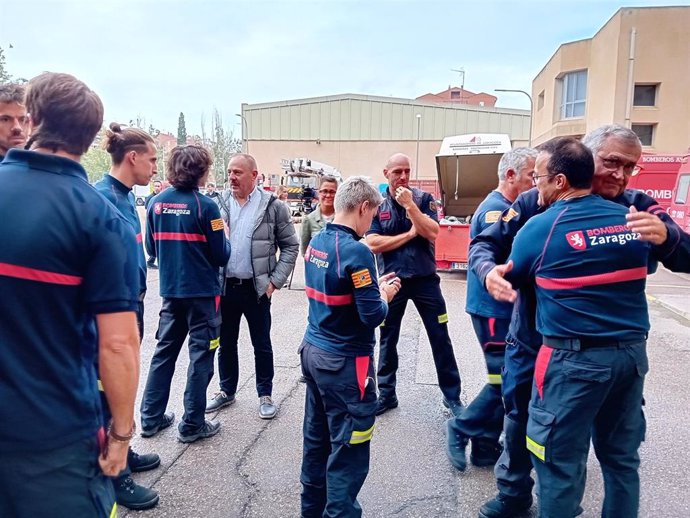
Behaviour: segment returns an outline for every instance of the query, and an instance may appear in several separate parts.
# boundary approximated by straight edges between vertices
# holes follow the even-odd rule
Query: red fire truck
[[[634,170],[627,188],[642,190],[646,194],[657,200],[664,209],[667,211],[672,203],[673,192],[680,167],[686,160],[684,155],[678,154],[658,154],[644,153],[638,162],[639,169]]]
[[[680,227],[686,232],[690,232],[690,161],[686,161],[680,168],[678,174],[671,204],[667,210],[669,214]]]
[[[445,138],[436,157],[437,172],[445,218],[440,221],[440,229],[435,245],[436,264],[439,270],[467,270],[471,218],[481,201],[497,186],[498,180],[497,176],[498,164],[503,154],[511,149],[510,136],[503,134],[469,134]]]

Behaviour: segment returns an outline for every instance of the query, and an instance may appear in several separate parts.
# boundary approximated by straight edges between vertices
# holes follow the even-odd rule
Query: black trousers
[[[237,390],[239,379],[239,364],[238,343],[240,324],[242,316],[246,318],[249,330],[251,342],[254,350],[256,381],[256,388],[259,397],[272,395],[272,390],[274,371],[273,351],[270,334],[271,326],[271,300],[265,295],[257,299],[257,295],[252,278],[236,284],[228,278],[224,295],[221,299],[222,324],[220,334],[220,348],[218,358],[218,365],[220,381],[220,389],[229,395],[234,395]]]
[[[66,446],[45,451],[15,452],[3,452],[0,464],[0,516],[4,518],[32,518],[43,517],[66,518],[78,517],[109,518],[115,511],[115,496],[111,480],[103,475],[97,460],[99,452],[96,437],[91,439],[81,440]]]
[[[461,380],[448,331],[448,318],[445,301],[440,288],[440,278],[435,274],[431,276],[402,279],[401,288],[389,305],[388,315],[380,329],[380,351],[378,373],[378,384],[381,398],[386,398],[395,395],[396,377],[398,366],[397,344],[399,339],[401,322],[407,305],[408,300],[412,300],[421,317],[429,339],[441,391],[448,400],[457,401],[460,395]]]
[[[185,340],[189,335],[188,346],[190,360],[187,375],[187,381],[184,397],[185,412],[178,428],[180,434],[188,434],[197,432],[205,423],[206,391],[213,374],[213,362],[215,351],[218,347],[221,320],[218,297],[200,297],[198,298],[164,298],[160,314],[159,326],[157,334],[158,343],[153,356],[141,405],[141,423],[143,429],[151,428],[159,424],[166,409],[169,397],[171,380],[175,370],[175,364]]]
[[[370,453],[370,443],[374,429],[376,402],[375,373],[373,356],[350,357],[338,355],[321,349],[304,341],[300,349],[302,369],[306,380],[305,412],[303,426],[303,457],[300,480],[302,484],[301,505],[301,518],[337,517],[342,518],[359,518],[363,512],[356,498],[368,474]]]

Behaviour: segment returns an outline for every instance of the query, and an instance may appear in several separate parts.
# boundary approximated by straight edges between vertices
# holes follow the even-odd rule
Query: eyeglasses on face
[[[551,176],[547,173],[548,174],[538,175],[532,174],[531,179],[532,179],[532,183],[535,187],[537,184],[537,179],[538,179],[542,177],[547,177]]]
[[[635,170],[640,169],[636,162],[628,162],[624,161],[617,157],[603,157],[599,155],[597,156],[601,161],[604,168],[609,171],[617,171],[622,168],[624,173],[628,175],[632,174]]]
[[[335,190],[327,189],[322,189],[318,191],[320,194],[325,195],[335,196],[336,192]]]

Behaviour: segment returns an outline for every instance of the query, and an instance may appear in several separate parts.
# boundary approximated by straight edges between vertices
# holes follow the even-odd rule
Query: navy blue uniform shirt
[[[623,341],[644,339],[649,328],[649,321],[645,289],[651,243],[639,240],[640,235],[630,231],[626,225],[627,208],[593,195],[554,202],[545,212],[529,220],[516,236],[510,258],[515,264],[505,278],[518,288],[527,283],[535,282],[538,306],[536,322],[537,329],[543,336],[569,338],[581,337],[596,338],[609,338]]]
[[[514,237],[522,226],[533,216],[544,211],[538,205],[538,192],[535,188],[519,195],[511,207],[505,211],[497,223],[488,228],[471,241],[469,256],[469,266],[477,275],[484,286],[486,276],[495,265],[505,263],[511,251]],[[667,240],[661,245],[652,247],[652,257],[673,271],[690,272],[690,235],[682,231],[677,225],[655,200],[638,190],[627,189],[619,196],[610,201],[626,207],[634,206],[640,211],[647,211],[659,217],[667,227],[668,233]],[[536,309],[536,298],[533,286],[526,285],[520,290],[514,308],[509,332],[510,340],[514,340],[527,347],[538,348],[541,344],[541,336],[536,330],[534,320]]]
[[[147,267],[143,247],[141,227],[141,223],[136,208],[134,195],[131,189],[110,174],[107,174],[93,186],[110,201],[127,220],[131,225],[135,233],[138,246],[140,293],[146,290],[147,284]]]
[[[221,294],[220,267],[226,264],[230,256],[230,245],[225,238],[223,222],[221,218],[219,208],[213,200],[199,193],[198,189],[184,190],[171,187],[155,196],[147,212],[147,226],[146,245],[149,256],[159,258],[160,296],[168,298],[187,298],[217,296]]]
[[[77,162],[57,156],[12,149],[0,166],[0,261],[0,415],[0,451],[36,451],[58,448],[95,435],[102,422],[94,362],[97,352],[94,315],[137,310],[138,289],[136,240],[130,225],[88,182],[85,171]]]
[[[435,250],[434,242],[419,235],[394,250],[382,253],[385,267],[385,273],[394,272],[402,279],[407,278],[428,276],[436,273]],[[391,196],[389,190],[386,190],[381,204],[369,230],[367,234],[376,234],[388,236],[394,236],[411,230],[412,222],[407,216],[406,210]],[[414,201],[422,213],[438,221],[436,204],[431,194],[412,187],[412,193]]]
[[[514,304],[496,301],[486,290],[474,271],[470,269],[467,276],[467,286],[466,309],[467,313],[484,317],[491,317],[505,319],[510,319]],[[485,198],[474,213],[470,226],[470,238],[474,238],[484,230],[499,220],[504,210],[510,207],[511,202],[498,191],[494,190]]]
[[[372,252],[349,227],[330,223],[311,240],[305,255],[305,273],[306,291],[309,301],[308,325],[304,339],[315,346],[333,353],[348,356],[367,356],[373,354],[375,343],[375,330],[385,319],[388,308],[387,303],[381,299],[374,259]]]

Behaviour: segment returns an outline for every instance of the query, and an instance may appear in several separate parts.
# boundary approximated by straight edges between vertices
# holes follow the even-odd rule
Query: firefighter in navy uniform
[[[544,338],[536,360],[526,440],[539,481],[539,517],[544,518],[571,518],[576,516],[585,488],[587,458],[591,439],[603,473],[604,491],[602,518],[637,517],[639,504],[639,447],[644,437],[643,386],[648,367],[646,341],[649,325],[645,288],[651,245],[627,227],[627,208],[591,194],[594,163],[590,150],[575,138],[562,138],[549,141],[539,147],[534,176],[541,206],[550,208],[532,219],[517,234],[507,268],[506,280],[517,287],[530,283],[536,283],[537,311],[537,328]],[[655,269],[656,261],[652,260],[649,269]]]
[[[530,475],[532,464],[525,440],[525,435],[535,362],[542,338],[535,328],[536,297],[534,287],[528,284],[518,291],[507,340],[502,381],[502,391],[506,416],[504,422],[504,450],[494,468],[499,494],[481,506],[480,518],[509,518],[520,515],[532,506],[532,489],[534,482]],[[679,228],[654,199],[637,190],[625,189],[641,153],[641,144],[636,134],[627,128],[613,124],[595,129],[583,138],[583,143],[593,152],[595,169],[592,185],[592,192],[626,207],[635,207],[639,212],[628,214],[628,223],[633,231],[654,245],[652,252],[655,258],[673,271],[686,272],[690,269],[690,236]],[[515,235],[530,218],[544,210],[539,204],[537,190],[533,189],[520,195],[509,209],[505,211],[499,221],[484,231],[472,241],[469,254],[470,266],[495,299],[510,301],[511,285],[504,280],[505,266],[500,264],[507,260]]]
[[[213,436],[220,430],[220,422],[205,421],[206,391],[213,374],[213,360],[219,341],[221,319],[219,308],[221,290],[219,268],[226,264],[230,256],[230,248],[218,207],[213,200],[199,193],[198,187],[205,183],[212,161],[210,153],[202,146],[178,146],[171,151],[167,167],[167,178],[172,187],[159,194],[147,212],[147,230],[146,246],[150,256],[159,258],[160,293],[163,300],[157,336],[158,343],[152,359],[141,407],[142,437],[151,437],[171,424],[174,416],[165,412],[169,397],[171,380],[174,373],[175,363],[187,335],[190,360],[184,397],[185,412],[178,426],[178,440],[187,443]]]
[[[25,105],[31,113],[29,151],[11,149],[0,167],[0,236],[3,243],[0,252],[0,398],[0,516],[18,518],[57,516],[105,518],[117,515],[111,479],[125,468],[129,443],[134,434],[134,407],[139,371],[139,346],[135,314],[138,292],[136,244],[134,233],[126,220],[89,185],[86,172],[79,162],[103,124],[103,106],[97,95],[76,78],[66,74],[44,73],[28,82]],[[96,355],[101,359],[101,382],[112,409],[112,420],[105,436],[95,366]]]
[[[374,359],[375,329],[385,318],[389,303],[401,286],[392,273],[383,277],[378,285],[373,253],[359,240],[368,228],[382,198],[369,178],[351,177],[339,187],[336,197],[334,221],[312,239],[305,255],[306,294],[309,300],[308,326],[300,350],[302,369],[307,384],[303,430],[304,442],[301,476],[301,516],[305,518],[338,517],[343,518],[360,517],[363,512],[356,499],[369,470],[370,443],[374,429],[376,398]]]
[[[504,410],[501,392],[501,372],[504,364],[505,342],[512,311],[512,303],[495,301],[486,291],[474,272],[470,270],[467,275],[466,312],[470,315],[475,333],[483,352],[488,374],[488,381],[476,397],[462,412],[460,416],[447,420],[447,453],[450,461],[459,471],[466,468],[465,449],[469,440],[472,441],[471,462],[478,466],[493,466],[502,451],[498,441],[503,427]],[[502,156],[498,166],[498,185],[477,208],[471,222],[470,237],[474,237],[496,222],[519,194],[531,188],[536,150],[529,148],[517,148],[507,152]]]
[[[123,130],[117,123],[111,123],[106,133],[105,147],[112,159],[111,172],[93,186],[120,211],[119,212],[130,224],[136,236],[139,273],[139,296],[137,318],[140,342],[143,338],[144,300],[146,290],[147,269],[142,242],[141,223],[136,209],[132,186],[137,185],[148,185],[156,171],[157,163],[156,147],[151,136],[138,128],[127,128]],[[129,447],[127,467],[114,481],[116,499],[119,505],[136,510],[145,510],[153,507],[158,503],[159,497],[156,491],[135,483],[130,476],[131,472],[141,472],[154,469],[160,465],[160,456],[154,453],[138,454]],[[100,391],[105,424],[111,420],[110,409],[104,391]]]
[[[396,392],[396,376],[398,365],[397,345],[399,338],[401,322],[408,300],[412,300],[416,306],[428,335],[444,404],[456,415],[460,413],[460,377],[448,330],[448,316],[436,269],[434,244],[439,228],[435,201],[431,195],[417,189],[409,189],[410,161],[406,155],[396,154],[390,157],[383,171],[389,183],[382,203],[367,235],[367,243],[375,254],[382,254],[386,273],[394,271],[401,280],[401,291],[390,306],[386,319],[381,328],[379,365],[378,370],[379,399],[377,405],[377,416],[399,405]]]

